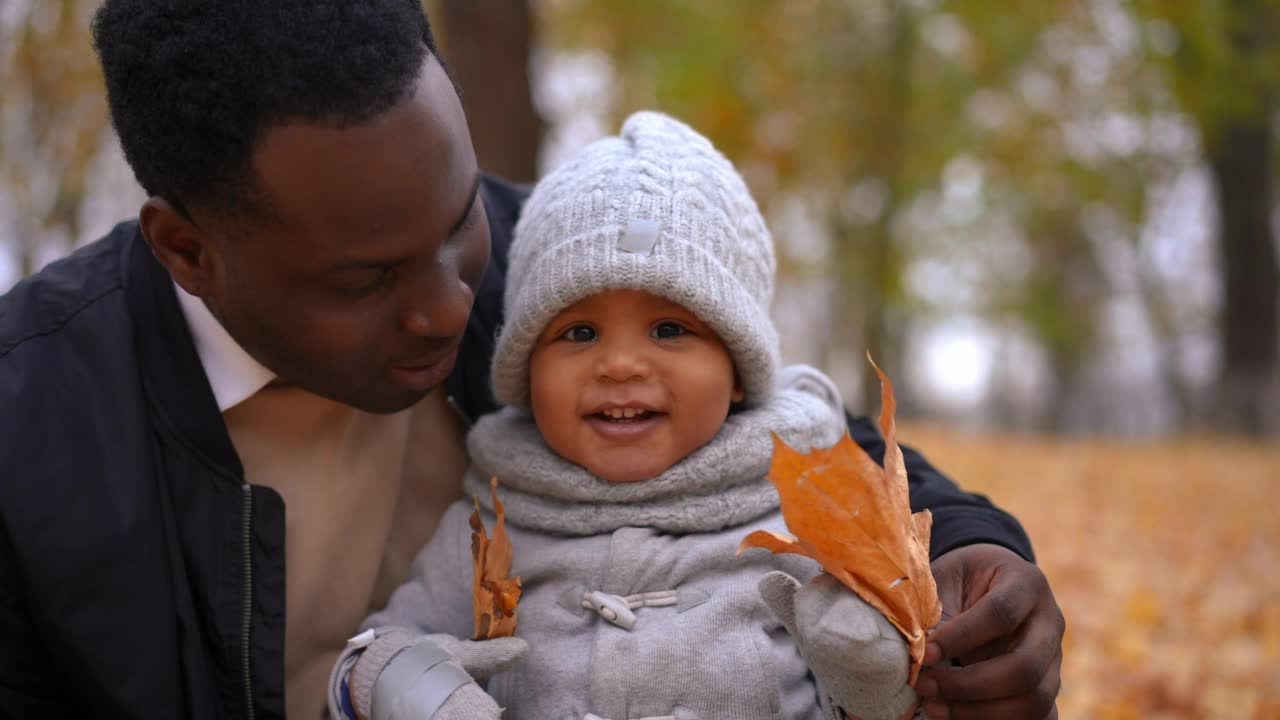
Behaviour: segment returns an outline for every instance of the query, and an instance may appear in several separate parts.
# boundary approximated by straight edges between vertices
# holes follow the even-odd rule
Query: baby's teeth
[[[601,414],[614,419],[630,419],[646,415],[646,411],[641,409],[631,408],[614,408],[603,411]]]

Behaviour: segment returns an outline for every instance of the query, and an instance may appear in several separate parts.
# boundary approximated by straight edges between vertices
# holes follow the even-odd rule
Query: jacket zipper
[[[252,569],[251,539],[252,493],[251,484],[245,483],[242,486],[242,521],[243,581],[241,631],[241,655],[245,697],[246,717],[250,720],[255,718],[251,680],[250,657],[250,637],[253,593],[252,584],[253,580]]]

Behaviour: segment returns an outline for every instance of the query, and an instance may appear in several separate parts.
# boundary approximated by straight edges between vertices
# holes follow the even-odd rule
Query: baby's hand
[[[360,717],[391,720],[499,720],[502,711],[496,703],[476,682],[509,668],[528,651],[527,643],[522,639],[511,637],[482,641],[463,640],[446,635],[418,635],[406,629],[383,627],[357,647],[349,645],[335,665],[330,681],[330,713],[332,718],[346,718],[340,709],[341,693],[334,690],[347,678],[352,707]]]
[[[786,573],[774,571],[762,578],[758,586],[760,594],[777,619],[786,627],[818,680],[821,692],[826,694],[832,717],[840,718],[840,709],[849,720],[899,720],[912,717],[918,705],[916,694],[908,684],[910,658],[905,639],[884,616],[829,574],[824,572],[803,586]]]
[[[478,681],[482,682],[494,675],[511,668],[528,653],[528,645],[525,640],[515,637],[506,637],[487,640],[473,640],[461,639],[442,634],[433,634],[425,636],[440,647],[462,666],[465,671]]]

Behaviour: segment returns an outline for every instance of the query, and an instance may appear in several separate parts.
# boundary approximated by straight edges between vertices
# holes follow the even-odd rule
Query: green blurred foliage
[[[1018,323],[1041,341],[1062,373],[1074,373],[1096,343],[1097,261],[1080,225],[1079,209],[1100,202],[1132,226],[1144,217],[1147,189],[1170,161],[1138,149],[1126,154],[1072,155],[1064,138],[1069,122],[1087,123],[1089,112],[1142,114],[1169,111],[1172,107],[1141,46],[1124,51],[1106,50],[1113,59],[1105,86],[1085,95],[1073,91],[1073,58],[1064,54],[1081,45],[1104,43],[1090,4],[1073,2],[931,2],[796,0],[709,3],[561,0],[545,4],[548,42],[554,47],[602,49],[616,63],[618,117],[641,107],[657,107],[682,117],[706,133],[744,169],[763,205],[780,196],[800,194],[823,219],[832,241],[831,265],[838,277],[844,334],[838,326],[835,344],[860,343],[896,366],[903,338],[887,317],[956,310],[925,305],[907,291],[902,273],[920,253],[963,254],[983,240],[969,227],[941,227],[922,242],[901,227],[913,204],[934,199],[947,166],[959,156],[977,160],[984,181],[984,215],[1006,215],[1034,260],[1026,274],[985,278],[982,305],[969,310]],[[870,179],[882,189],[883,205],[876,217],[852,219],[842,210],[850,191]],[[1052,97],[1037,104],[1019,86],[1038,82]]]
[[[787,253],[790,238],[778,237],[783,275],[793,281],[834,280],[835,320],[822,340],[827,362],[871,350],[886,368],[901,368],[912,324],[962,313],[1030,337],[1048,356],[1058,398],[1071,395],[1108,339],[1104,321],[1116,271],[1102,241],[1126,245],[1137,262],[1132,274],[1157,343],[1174,347],[1210,310],[1186,307],[1179,289],[1144,263],[1143,228],[1152,215],[1153,190],[1206,161],[1224,127],[1272,123],[1280,75],[1280,0],[1045,0],[1030,3],[987,0],[536,0],[537,44],[545,52],[600,51],[613,67],[612,125],[637,108],[658,108],[679,116],[704,132],[740,166],[767,213],[800,205],[820,234],[822,252]],[[101,80],[89,41],[88,21],[97,0],[14,0],[27,9],[0,14],[0,187],[14,212],[4,220],[19,243],[20,271],[28,272],[37,253],[28,239],[54,236],[75,241],[92,165],[109,133]],[[917,271],[923,262],[936,262],[959,292],[933,292]],[[1180,401],[1192,395],[1167,360],[1164,381]],[[1189,134],[1189,142],[1161,143],[1159,127]],[[440,21],[440,1],[424,0]]]
[[[1134,7],[1144,16],[1166,24],[1176,32],[1176,48],[1165,56],[1164,65],[1184,107],[1197,117],[1209,136],[1213,136],[1224,122],[1268,117],[1276,108],[1276,94],[1280,87],[1280,3],[1275,0],[1227,0],[1220,2],[1202,2],[1191,0],[1139,0]]]

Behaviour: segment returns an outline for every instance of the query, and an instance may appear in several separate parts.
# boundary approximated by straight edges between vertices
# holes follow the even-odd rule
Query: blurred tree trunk
[[[1272,167],[1272,133],[1265,115],[1249,119],[1237,119],[1224,123],[1206,139],[1218,202],[1220,263],[1224,300],[1219,327],[1223,355],[1219,378],[1221,418],[1231,430],[1258,433],[1268,430],[1268,414],[1275,411],[1278,358],[1278,329],[1277,304],[1280,299],[1280,277],[1271,225],[1271,202],[1274,197]]]
[[[1170,70],[1179,98],[1195,119],[1211,174],[1218,212],[1217,240],[1222,297],[1218,326],[1221,361],[1214,395],[1208,401],[1205,416],[1222,430],[1256,434],[1280,429],[1280,318],[1280,276],[1270,218],[1274,196],[1274,145],[1272,121],[1280,94],[1280,77],[1274,70],[1280,58],[1280,0],[1234,0],[1218,3],[1173,3],[1145,0],[1145,11],[1172,24],[1178,31],[1178,45]]]
[[[1255,434],[1277,429],[1280,397],[1277,303],[1280,299],[1276,250],[1270,224],[1274,197],[1272,116],[1280,85],[1272,68],[1278,59],[1276,34],[1280,27],[1280,4],[1272,0],[1233,0],[1220,40],[1227,60],[1215,80],[1227,81],[1231,92],[1199,117],[1208,162],[1213,172],[1218,209],[1218,240],[1223,297],[1219,328],[1222,361],[1218,379],[1217,416],[1224,429]]]
[[[901,282],[901,260],[894,246],[893,223],[903,196],[903,178],[911,87],[914,21],[910,8],[896,2],[890,26],[893,38],[888,54],[882,101],[873,107],[858,107],[853,110],[866,116],[874,142],[864,149],[865,166],[853,167],[844,184],[847,188],[868,177],[880,178],[886,191],[879,217],[866,228],[854,227],[837,208],[832,223],[839,279],[836,306],[858,320],[854,323],[836,322],[837,333],[846,334],[836,340],[837,350],[849,351],[860,369],[858,395],[866,412],[879,405],[879,378],[863,357],[866,351],[891,379],[904,378],[906,370],[901,350],[903,328],[889,319]],[[897,396],[902,415],[910,415],[913,393],[900,389]],[[851,324],[859,329],[862,347],[851,347]]]
[[[486,171],[517,181],[534,181],[537,177],[537,160],[544,124],[533,105],[530,80],[530,57],[534,28],[528,0],[441,0],[439,17],[442,21],[444,53],[455,78],[462,88],[462,98],[479,164]]]

